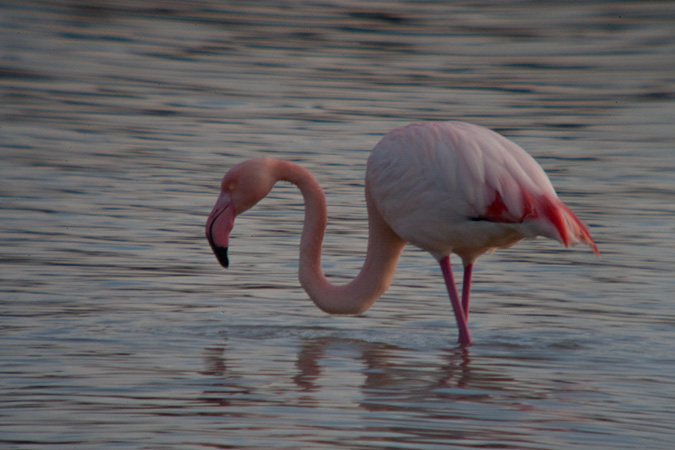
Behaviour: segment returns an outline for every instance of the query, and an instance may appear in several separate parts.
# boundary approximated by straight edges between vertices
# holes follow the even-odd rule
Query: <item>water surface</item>
[[[396,448],[669,449],[675,436],[673,230],[675,7],[669,2],[335,2],[53,2],[23,1],[0,5],[0,373],[0,443],[6,448],[141,448],[334,449]],[[586,248],[564,249],[554,242],[537,239],[482,258],[476,266],[470,324],[475,344],[464,351],[456,346],[456,331],[439,270],[431,256],[413,248],[405,249],[392,287],[366,314],[356,317],[328,317],[312,305],[297,283],[297,247],[303,211],[300,194],[290,185],[279,185],[261,205],[239,218],[231,239],[231,269],[225,272],[217,264],[203,236],[203,226],[226,168],[248,157],[267,155],[293,160],[313,171],[326,190],[330,210],[323,268],[338,283],[352,278],[361,265],[367,238],[363,178],[368,152],[385,132],[409,121],[463,119],[499,130],[532,153],[549,174],[562,199],[587,223],[603,254],[599,260]]]

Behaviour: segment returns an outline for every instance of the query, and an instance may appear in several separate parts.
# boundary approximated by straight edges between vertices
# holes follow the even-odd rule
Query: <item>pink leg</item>
[[[462,290],[462,305],[465,317],[468,321],[469,305],[469,299],[470,293],[473,263],[464,267],[463,281]]]
[[[469,334],[466,314],[464,311],[458,295],[451,268],[449,256],[445,256],[440,262],[441,269],[443,274],[450,299],[456,320],[459,332],[459,343],[464,346],[471,344],[471,339]]]

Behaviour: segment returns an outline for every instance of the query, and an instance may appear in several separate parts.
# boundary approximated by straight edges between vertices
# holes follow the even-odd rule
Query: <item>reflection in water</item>
[[[471,356],[472,349],[458,347],[420,350],[365,340],[332,336],[300,337],[295,356],[277,353],[279,342],[271,332],[256,337],[248,332],[238,336],[236,328],[230,328],[234,335],[228,337],[224,344],[207,347],[202,354],[203,369],[199,372],[208,379],[198,401],[209,407],[201,415],[219,417],[228,433],[227,443],[250,430],[265,429],[268,437],[284,435],[286,445],[302,446],[314,442],[335,443],[333,436],[337,429],[344,437],[340,442],[347,448],[367,448],[367,444],[376,442],[380,445],[404,445],[410,448],[441,448],[445,445],[470,447],[490,442],[508,443],[506,447],[565,448],[568,436],[581,426],[614,442],[617,437],[608,435],[607,428],[628,424],[639,427],[642,419],[621,413],[605,416],[603,426],[595,425],[582,406],[590,399],[616,409],[611,394],[591,384],[583,386],[569,378],[577,371],[569,361],[557,361],[553,355],[506,357],[480,352],[478,357]],[[254,355],[267,348],[267,356]],[[274,447],[273,441],[264,441],[266,446]],[[578,440],[589,444],[593,438]]]
[[[349,355],[355,362],[359,362],[363,367],[361,372],[366,376],[362,386],[362,391],[374,396],[380,393],[384,394],[389,389],[397,390],[402,380],[413,374],[415,370],[400,362],[398,353],[406,351],[401,348],[389,345],[364,341],[350,341],[346,343],[329,338],[317,338],[306,340],[301,347],[297,360],[298,374],[292,378],[301,391],[309,392],[322,390],[321,377],[322,373],[321,360],[326,357],[326,351],[334,346],[344,348],[345,344],[350,348]],[[428,389],[433,389],[440,386],[447,386],[464,387],[469,377],[469,353],[467,349],[456,349],[457,354],[444,355],[445,363],[430,370],[438,373],[438,379],[428,382]]]
[[[307,393],[318,392],[326,387],[322,380],[322,376],[331,377],[329,366],[327,371],[324,364],[332,357],[326,353],[336,349],[341,357],[349,360],[351,366],[360,366],[358,372],[364,375],[360,388],[362,392],[375,398],[380,394],[385,397],[387,392],[400,390],[402,384],[419,381],[417,376],[422,369],[407,362],[405,356],[410,350],[385,344],[365,341],[340,339],[331,337],[319,337],[304,340],[299,350],[295,366],[297,371],[288,378],[294,383],[292,389]],[[469,349],[459,347],[452,350],[443,351],[437,366],[423,368],[424,372],[432,374],[416,391],[423,390],[431,392],[438,388],[475,388],[488,382],[509,381],[494,375],[481,374],[472,376]],[[227,346],[205,348],[203,357],[205,368],[200,373],[227,381],[227,387],[237,392],[250,392],[241,385],[247,383],[248,378],[245,374],[251,370],[239,366],[247,363],[241,360],[234,364],[227,361]],[[288,380],[278,380],[281,385]],[[255,365],[255,361],[249,361],[250,365]],[[474,386],[468,386],[469,381]]]
[[[491,439],[504,431],[497,422],[493,428],[473,435],[464,429],[453,430],[449,421],[470,419],[471,404],[494,403],[497,396],[511,397],[507,409],[527,411],[533,408],[523,403],[530,399],[541,397],[534,386],[529,393],[526,388],[509,394],[519,383],[507,375],[489,367],[473,367],[469,349],[458,347],[436,351],[432,354],[416,355],[417,351],[382,343],[325,336],[302,339],[293,365],[265,366],[271,361],[258,361],[241,353],[237,345],[244,342],[232,338],[227,344],[205,348],[203,355],[204,368],[200,373],[211,378],[210,387],[204,391],[201,400],[209,406],[208,414],[225,418],[247,418],[250,427],[255,428],[258,421],[272,427],[284,427],[283,423],[274,425],[269,422],[280,408],[290,410],[310,408],[316,410],[316,415],[303,419],[306,427],[332,429],[330,418],[320,418],[330,409],[369,412],[354,430],[353,438],[368,440],[375,434],[380,443],[405,441],[421,443],[430,440],[474,440]],[[390,417],[408,417],[408,420],[396,420],[386,425],[376,417],[383,413]],[[502,418],[497,421],[507,426],[511,422]],[[265,340],[255,340],[256,345],[265,345]],[[263,372],[266,380],[260,383]]]

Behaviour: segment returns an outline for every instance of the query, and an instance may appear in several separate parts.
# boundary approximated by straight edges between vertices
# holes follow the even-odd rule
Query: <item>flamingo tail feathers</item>
[[[600,255],[598,248],[587,229],[584,225],[568,207],[558,199],[552,200],[543,196],[542,201],[539,205],[544,216],[554,227],[558,235],[557,239],[566,247],[579,243],[588,244],[596,255]]]

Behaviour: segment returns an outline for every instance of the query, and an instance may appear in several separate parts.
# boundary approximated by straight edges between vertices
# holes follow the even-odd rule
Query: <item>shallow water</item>
[[[0,5],[0,264],[0,443],[6,448],[395,448],[670,449],[675,436],[673,225],[675,6],[670,2],[478,3],[334,1],[316,2],[21,2]],[[327,192],[330,222],[325,243],[325,270],[335,281],[346,281],[359,270],[367,237],[362,182],[368,152],[387,130],[414,120],[463,119],[497,129],[529,150],[548,172],[561,197],[587,223],[603,254],[599,260],[585,247],[565,251],[553,242],[537,239],[482,258],[476,266],[470,326],[476,343],[465,351],[457,347],[455,326],[438,267],[430,256],[411,247],[404,251],[393,286],[366,314],[356,317],[327,317],[309,302],[297,282],[297,247],[303,211],[300,194],[291,186],[279,185],[268,199],[238,219],[231,241],[231,270],[220,269],[203,236],[203,225],[226,169],[245,158],[265,154],[297,161],[314,172]]]

